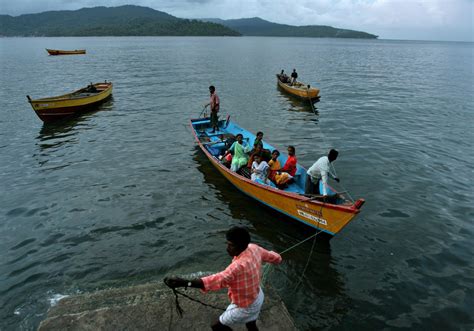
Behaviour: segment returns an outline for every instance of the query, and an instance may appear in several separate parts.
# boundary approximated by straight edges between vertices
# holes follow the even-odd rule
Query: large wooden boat
[[[296,82],[293,84],[289,83],[289,79],[286,75],[284,79],[280,74],[276,74],[278,86],[288,93],[294,96],[302,99],[309,100],[314,103],[320,99],[319,94],[320,90],[309,85],[300,82]]]
[[[46,49],[46,50],[49,54],[50,55],[73,55],[82,54],[86,54],[86,50],[85,49],[79,50],[60,50],[50,49]]]
[[[94,110],[94,107],[103,102],[111,96],[113,84],[110,82],[104,81],[106,82],[92,84],[86,87],[71,93],[58,96],[38,99],[31,99],[30,96],[27,96],[28,101],[40,119],[45,122],[49,122],[53,121],[77,114],[89,111]]]
[[[223,138],[233,137],[239,133],[243,135],[244,139],[252,143],[256,136],[229,120],[219,122],[220,127],[218,132],[211,133],[210,118],[190,119],[190,124],[196,140],[202,150],[215,168],[238,189],[244,193],[271,208],[303,223],[333,236],[342,230],[359,212],[365,201],[361,199],[354,202],[350,201],[343,193],[331,198],[330,204],[325,197],[315,195],[309,196],[304,194],[306,171],[301,165],[297,165],[297,171],[294,177],[294,182],[283,189],[264,184],[257,183],[244,175],[232,171],[220,162],[219,157],[225,151],[225,143],[221,142]],[[286,162],[287,156],[282,153],[278,159],[282,166]],[[264,142],[264,149],[274,150],[274,147]]]

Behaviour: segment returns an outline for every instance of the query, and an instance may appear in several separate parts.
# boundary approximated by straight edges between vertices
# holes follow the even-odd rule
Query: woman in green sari
[[[243,135],[241,134],[237,134],[236,136],[236,140],[231,146],[228,151],[229,152],[233,152],[233,156],[231,166],[231,170],[235,172],[236,172],[243,166],[247,164],[248,160],[248,153],[250,150],[250,146],[244,141],[243,140]]]

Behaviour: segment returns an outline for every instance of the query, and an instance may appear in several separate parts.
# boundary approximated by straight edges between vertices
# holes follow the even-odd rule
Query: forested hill
[[[252,18],[236,19],[225,20],[217,19],[214,18],[202,19],[203,21],[210,22],[219,23],[239,32],[243,35],[248,36],[269,36],[292,37],[315,37],[338,38],[352,38],[375,39],[379,37],[369,33],[359,31],[336,28],[329,26],[318,25],[298,26],[294,26],[275,23],[267,21],[257,17]]]
[[[225,26],[215,23],[196,20],[181,19],[150,8],[130,5],[116,7],[103,7],[85,8],[73,11],[52,11],[35,14],[27,14],[14,17],[7,15],[0,15],[0,36],[239,36],[239,33]]]

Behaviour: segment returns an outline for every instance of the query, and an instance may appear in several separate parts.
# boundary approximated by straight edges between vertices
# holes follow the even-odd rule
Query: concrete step
[[[177,313],[175,307],[175,297],[172,291],[160,282],[129,287],[110,289],[68,297],[63,299],[48,311],[47,317],[39,326],[39,331],[60,330],[171,330],[210,330],[210,326],[222,312],[202,305],[180,296],[179,301],[184,312],[181,318]],[[290,331],[296,329],[291,317],[281,299],[273,288],[266,286],[264,290],[265,294],[265,301],[257,324],[260,330]],[[199,289],[179,289],[188,295],[203,302],[225,309],[229,303],[226,291],[203,294]],[[232,329],[237,330],[247,330],[243,325]]]

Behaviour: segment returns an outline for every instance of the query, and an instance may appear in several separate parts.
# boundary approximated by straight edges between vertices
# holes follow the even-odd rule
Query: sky
[[[15,16],[52,10],[73,10],[85,7],[105,6],[109,7],[130,4],[144,6],[159,10],[181,18],[219,18],[224,19],[254,17],[259,17],[273,22],[294,25],[329,25],[335,27],[362,31],[378,35],[380,39],[425,40],[460,41],[467,41],[474,42],[474,0],[0,0],[0,13]]]

